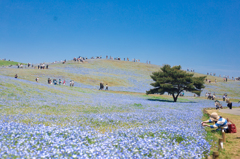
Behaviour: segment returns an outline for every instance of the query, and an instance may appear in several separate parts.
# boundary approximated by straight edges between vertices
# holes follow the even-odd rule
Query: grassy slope
[[[100,68],[105,68],[120,69],[126,71],[131,71],[139,74],[144,75],[143,78],[150,78],[149,75],[154,71],[158,71],[161,66],[154,65],[150,65],[142,63],[136,63],[123,61],[103,60],[91,60],[86,63],[81,63],[67,62],[65,65],[61,64],[56,64],[50,65],[50,70],[26,69],[17,69],[11,68],[5,69],[1,69],[0,74],[13,77],[17,73],[19,76],[19,78],[26,79],[32,81],[38,76],[40,76],[40,82],[46,82],[47,77],[58,76],[65,78],[69,78],[73,79],[78,82],[86,84],[92,84],[99,83],[101,79],[107,81],[110,85],[115,86],[129,86],[128,82],[123,80],[124,79],[119,80],[115,79],[119,76],[115,75],[115,77],[108,76],[111,74],[106,73],[104,77],[100,76],[88,75],[82,75],[65,72],[58,68],[63,68],[67,66],[72,66],[82,68],[87,68],[91,69]],[[220,153],[225,157],[230,157],[234,156],[238,157],[239,151],[239,143],[235,136],[240,134],[227,134],[227,141],[225,144],[227,150]],[[92,112],[99,111],[94,108],[90,107],[87,110],[87,107],[81,105],[79,106],[72,106],[71,108],[61,107],[59,108],[67,114],[71,114],[72,112],[77,110],[84,113],[88,112],[88,113]],[[152,95],[148,97],[153,100],[166,101],[171,101],[171,97],[165,96]],[[46,114],[50,112],[53,114],[61,113],[57,110],[53,110],[49,111],[50,108],[46,106],[40,109],[38,113]],[[234,121],[235,123],[240,123],[238,116],[231,115],[220,113],[218,113],[224,117],[228,117]],[[75,87],[77,88],[72,88],[66,87],[66,89],[71,89],[73,94],[80,95],[76,92],[84,92],[89,90]],[[33,87],[54,93],[59,93],[59,90],[55,90],[38,86],[31,86]],[[214,141],[218,139],[220,135],[218,134],[211,134],[208,128],[207,130],[208,134]],[[130,94],[144,96],[143,93],[117,92],[111,91],[113,93]],[[205,78],[215,81],[215,77],[218,82],[222,81],[222,78],[212,76],[208,76]],[[37,112],[37,110],[31,107],[27,107],[27,113]],[[5,113],[11,114],[16,110],[8,108]],[[0,65],[6,64],[10,66],[9,61],[0,61]],[[189,100],[180,97],[179,100],[181,103]],[[195,73],[194,72],[194,76],[204,76],[203,74]],[[218,83],[213,83],[211,84],[205,83],[209,85],[219,86]],[[216,144],[212,144],[214,145],[212,150],[215,151]],[[15,92],[16,94],[24,92],[19,90],[19,92]],[[236,125],[238,129],[240,126],[239,124]],[[12,96],[16,95],[11,92]],[[104,130],[105,126],[101,129]],[[23,111],[22,109],[17,111]],[[102,110],[104,112],[108,110]],[[109,111],[116,111],[116,110],[111,110]],[[117,110],[118,112],[123,110]]]
[[[207,110],[207,113],[210,114],[213,112],[216,112],[221,116],[225,118],[228,118],[236,125],[237,129],[237,133],[229,134],[231,133],[226,133],[226,141],[224,144],[224,149],[220,151],[220,159],[239,159],[240,157],[240,139],[237,139],[238,136],[239,138],[240,132],[240,116],[229,114],[219,112],[218,110],[213,109],[211,110]],[[207,133],[207,139],[212,146],[211,151],[211,155],[213,151],[218,151],[218,139],[221,138],[222,138],[222,136],[220,132],[216,132],[214,133],[210,131],[212,131],[211,128],[207,127],[206,129]],[[209,119],[209,115],[205,114],[204,113],[203,121],[207,120]]]
[[[17,65],[18,63],[19,62],[10,61],[6,61],[0,60],[0,66],[6,66],[13,65]]]
[[[38,76],[41,83],[46,83],[48,77],[52,78],[71,79],[79,83],[82,83],[88,85],[97,86],[101,82],[108,83],[109,86],[117,86],[128,87],[133,85],[127,80],[131,75],[134,80],[135,78],[134,73],[139,75],[136,80],[140,82],[146,79],[151,80],[150,76],[152,72],[160,70],[160,66],[156,65],[141,63],[124,61],[108,60],[102,60],[96,59],[98,60],[89,60],[85,63],[81,63],[69,61],[65,64],[51,64],[48,70],[40,70],[31,68],[29,69],[19,69],[15,68],[1,69],[0,75],[15,77],[13,76],[17,73],[20,79],[25,79],[30,81],[34,81]],[[224,80],[219,77],[209,76],[209,75],[205,77],[214,81],[210,85],[207,81],[205,84],[207,85],[219,87],[219,90],[225,91],[229,90],[220,84]],[[75,70],[88,69],[93,71],[88,74],[72,73],[65,69],[65,68],[71,67]],[[98,69],[102,69],[109,70],[107,69],[115,70],[115,72],[100,72],[94,71]],[[208,92],[219,92],[214,88],[209,88]],[[118,70],[128,73],[127,75],[122,74],[118,74]],[[198,73],[194,73],[194,76],[198,77],[201,76],[206,76]],[[233,92],[230,90],[227,92],[231,93],[232,98],[237,92]],[[0,61],[0,64],[4,64],[9,63],[9,61]],[[218,81],[215,84],[215,78]],[[222,95],[222,91],[221,93],[216,95]],[[231,80],[228,81],[231,82]]]

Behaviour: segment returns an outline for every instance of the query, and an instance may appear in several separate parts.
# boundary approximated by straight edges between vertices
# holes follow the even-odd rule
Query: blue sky
[[[190,1],[182,1],[174,0],[170,1],[128,0],[111,1],[99,0],[94,1],[90,0],[80,0],[76,1],[72,0],[36,0],[32,1],[26,0],[0,0],[0,59],[5,58],[16,61],[33,63],[59,61],[59,60],[70,59],[79,55],[88,57],[95,56],[105,56],[137,58],[144,62],[147,60],[154,64],[161,65],[165,64],[176,65],[181,65],[183,69],[191,68],[200,73],[214,72],[218,75],[240,76],[240,68],[239,64],[240,56],[240,1],[214,1],[208,0]]]

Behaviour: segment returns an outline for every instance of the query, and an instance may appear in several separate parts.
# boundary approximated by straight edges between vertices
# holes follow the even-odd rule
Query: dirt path
[[[223,109],[219,110],[219,112],[224,113],[236,115],[240,115],[240,108],[235,108],[231,109]]]

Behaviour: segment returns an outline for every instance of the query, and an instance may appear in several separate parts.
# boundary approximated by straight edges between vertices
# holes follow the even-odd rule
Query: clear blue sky
[[[153,0],[125,0],[113,1],[98,0],[94,1],[90,0],[36,0],[32,1],[28,0],[0,0],[0,59],[5,58],[16,61],[33,63],[59,61],[57,60],[71,59],[79,55],[88,57],[95,56],[105,56],[137,58],[144,62],[147,60],[154,64],[161,65],[165,64],[176,65],[181,65],[183,69],[191,68],[200,73],[215,72],[219,75],[240,76],[240,0],[233,1],[199,0],[194,1],[192,0],[185,1],[173,0],[169,1]]]

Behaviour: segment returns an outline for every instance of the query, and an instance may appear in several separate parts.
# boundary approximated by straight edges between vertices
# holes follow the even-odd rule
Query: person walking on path
[[[202,124],[201,122],[202,126],[207,126],[211,128],[223,128],[226,133],[228,132],[228,128],[227,121],[225,118],[223,118],[220,116],[215,112],[214,112],[210,115],[210,119],[202,122]],[[209,125],[205,123],[214,123],[212,122],[216,123],[213,125]]]
[[[232,109],[232,103],[229,98],[226,99],[227,107],[229,107],[229,109]]]

